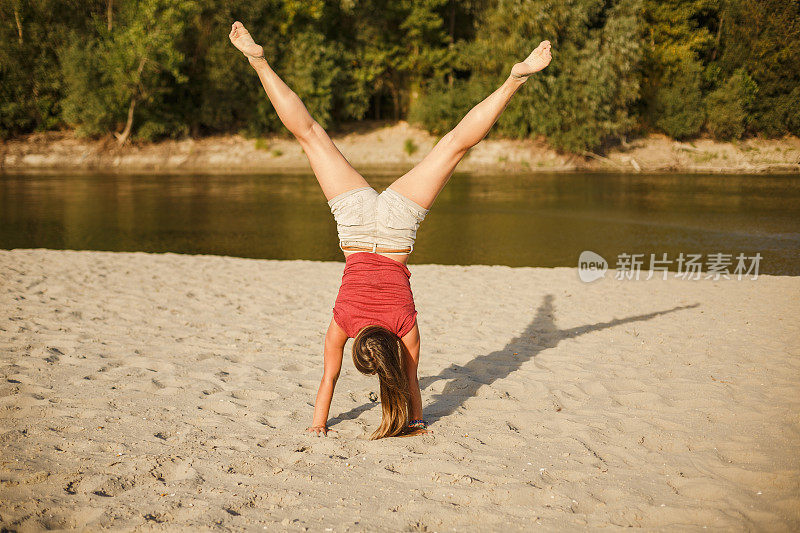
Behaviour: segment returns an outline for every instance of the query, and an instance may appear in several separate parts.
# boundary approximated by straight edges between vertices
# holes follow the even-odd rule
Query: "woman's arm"
[[[420,344],[420,336],[417,323],[401,340],[406,349],[405,352],[404,368],[408,381],[410,396],[410,419],[415,420],[422,419],[422,404],[417,372],[419,360]]]
[[[343,349],[348,337],[332,318],[325,337],[324,348],[324,367],[322,380],[316,398],[312,425],[306,431],[327,435],[327,419],[336,383],[340,373],[343,356]]]

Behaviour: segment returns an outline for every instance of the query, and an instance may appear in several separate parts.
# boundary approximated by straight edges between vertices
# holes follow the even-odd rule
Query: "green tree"
[[[756,82],[742,69],[738,69],[722,86],[710,93],[706,99],[708,114],[707,128],[715,138],[727,140],[741,138],[745,131],[751,119],[750,111],[755,100],[758,88]]]
[[[187,65],[187,74],[193,82],[187,87],[187,100],[195,103],[195,112],[188,117],[193,132],[223,132],[238,131],[251,135],[285,131],[246,59],[230,45],[226,35],[233,20],[242,20],[263,47],[270,64],[304,101],[312,115],[325,126],[353,117],[360,118],[366,105],[358,100],[368,101],[369,93],[355,82],[349,65],[353,55],[351,49],[342,44],[342,38],[350,38],[342,26],[351,22],[337,3],[276,0],[269,1],[244,0],[235,4],[221,4],[216,0],[202,0],[196,27],[187,33],[189,49],[194,50]]]
[[[394,120],[400,119],[406,114],[410,104],[419,96],[419,90],[424,80],[442,75],[449,70],[452,53],[449,47],[450,39],[444,27],[443,17],[441,13],[448,0],[367,0],[356,4],[351,11],[352,21],[352,38],[345,41],[354,51],[352,67],[354,78],[370,87],[376,107],[375,118],[380,118],[381,95],[388,95]]]
[[[683,138],[695,135],[700,131],[705,121],[703,100],[705,73],[705,61],[713,52],[715,45],[715,35],[712,28],[716,25],[719,0],[644,0],[644,15],[645,51],[643,70],[642,100],[645,118],[650,126],[676,138]]]
[[[703,102],[702,86],[703,74],[703,65],[688,54],[680,59],[672,59],[668,67],[664,65],[659,83],[649,95],[648,108],[650,119],[656,128],[670,136],[681,139],[696,135],[702,127],[706,118]]]
[[[0,133],[2,137],[70,125],[91,136],[115,132],[121,144],[133,135],[138,138],[237,132],[253,135],[284,130],[246,60],[231,47],[226,37],[232,20],[243,20],[264,47],[271,64],[306,103],[313,115],[326,127],[370,116],[410,119],[439,134],[447,130],[502,81],[510,67],[542,39],[553,41],[554,64],[530,80],[499,120],[496,133],[519,138],[545,135],[554,146],[571,151],[594,150],[631,132],[657,130],[677,138],[693,137],[704,129],[718,138],[737,138],[746,134],[800,134],[800,4],[797,0],[397,0],[15,0],[0,0]]]
[[[438,96],[443,87],[440,82],[431,83],[420,107],[429,107],[425,112],[415,111],[414,117],[424,117],[423,124],[439,131],[449,128],[480,98],[484,97],[507,76],[512,65],[524,58],[539,41],[547,39],[553,43],[554,61],[544,72],[529,79],[498,121],[498,133],[513,137],[532,137],[544,134],[554,146],[567,150],[578,151],[598,148],[607,140],[625,135],[636,123],[629,109],[639,94],[638,64],[642,55],[640,5],[637,0],[602,1],[598,0],[572,0],[555,4],[541,0],[500,0],[485,11],[478,25],[475,40],[460,47],[463,66],[472,73],[468,82],[454,83],[455,94],[451,97]],[[458,109],[446,106],[450,102]]]
[[[800,136],[800,3],[796,0],[725,0],[721,19],[719,67],[722,76],[732,77],[736,71],[743,69],[758,86],[758,96],[752,103],[749,129],[772,136],[790,133]]]
[[[191,0],[140,0],[122,2],[114,24],[108,24],[108,19],[95,19],[96,38],[90,40],[79,34],[73,36],[72,45],[66,49],[62,57],[63,71],[67,90],[63,105],[64,117],[67,122],[76,125],[84,134],[102,134],[111,129],[123,128],[115,133],[119,144],[124,144],[132,133],[138,106],[153,105],[174,86],[187,80],[179,69],[184,56],[178,45],[187,20],[196,11],[196,4]],[[168,128],[162,117],[151,118],[144,112],[144,118],[138,128],[139,137],[153,139],[175,129]]]
[[[52,129],[60,125],[60,111],[63,85],[58,62],[57,51],[63,48],[69,31],[85,31],[90,22],[91,13],[100,7],[97,1],[73,2],[65,0],[2,0],[0,4],[0,64],[0,136],[4,137],[33,131]]]
[[[185,56],[182,71],[188,80],[174,100],[181,102],[189,131],[194,135],[213,133],[243,132],[255,135],[268,131],[277,131],[280,123],[274,115],[248,62],[229,42],[228,35],[232,21],[241,20],[250,28],[273,66],[278,67],[277,63],[280,58],[279,45],[286,36],[281,33],[282,3],[278,0],[244,0],[234,3],[217,0],[198,0],[198,14],[191,19],[191,25],[186,28],[181,46]]]

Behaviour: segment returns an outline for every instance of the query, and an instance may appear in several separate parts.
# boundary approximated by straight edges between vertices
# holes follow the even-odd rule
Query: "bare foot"
[[[523,62],[518,63],[513,66],[511,73],[518,78],[526,78],[532,74],[540,71],[547,67],[552,59],[551,50],[551,45],[549,41],[545,40],[540,43]]]
[[[248,31],[241,22],[237,21],[232,24],[232,28],[229,37],[233,45],[245,55],[249,57],[263,57],[263,48],[259,45],[256,44]]]

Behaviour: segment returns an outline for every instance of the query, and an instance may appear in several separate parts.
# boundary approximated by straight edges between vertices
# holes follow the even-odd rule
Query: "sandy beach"
[[[585,285],[573,268],[410,265],[423,341],[420,370],[424,410],[433,432],[421,437],[367,440],[380,419],[380,406],[368,399],[378,383],[353,369],[348,346],[331,411],[333,437],[319,438],[305,434],[322,370],[322,343],[343,268],[340,262],[275,261],[189,255],[0,249],[0,413],[0,527],[18,531],[53,529],[285,531],[519,531],[641,527],[653,530],[797,531],[800,521],[800,278],[761,276],[757,279],[616,281],[613,276]]]

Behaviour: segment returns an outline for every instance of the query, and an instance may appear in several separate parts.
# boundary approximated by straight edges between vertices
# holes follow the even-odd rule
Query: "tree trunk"
[[[451,45],[455,43],[456,15],[456,0],[450,0],[449,23],[449,31],[451,38]],[[451,71],[446,74],[447,85],[452,88],[454,81],[454,77],[452,71]]]
[[[123,146],[129,138],[132,128],[134,113],[136,102],[136,96],[131,97],[131,101],[128,112],[126,125],[124,129],[121,133],[115,133],[117,140],[119,146]]]
[[[138,99],[143,91],[141,85],[141,75],[148,58],[142,57],[137,70],[137,75],[139,90],[134,90],[134,94],[132,95],[128,113],[126,125],[122,133],[115,133],[119,146],[124,145],[130,135],[132,128],[135,107]]]
[[[113,14],[113,0],[107,0],[107,28],[109,32],[112,30]]]
[[[15,22],[17,27],[18,39],[19,44],[23,44],[23,33],[21,21],[17,7],[14,8],[14,12]]]
[[[456,16],[456,4],[455,0],[451,0],[450,4],[449,23],[449,30],[451,38],[451,43],[455,43]]]
[[[388,86],[392,100],[394,116],[394,120],[397,121],[400,119],[401,107],[400,97],[399,92],[397,88],[394,83],[390,83]]]
[[[724,20],[724,10],[720,17],[719,25],[715,40],[715,44],[710,61],[714,61],[716,58],[720,44]]]

